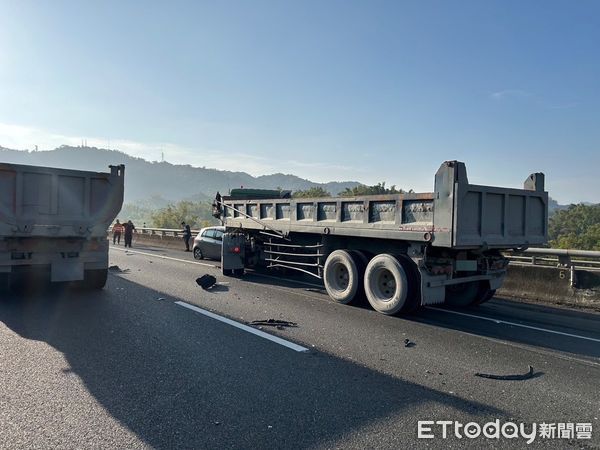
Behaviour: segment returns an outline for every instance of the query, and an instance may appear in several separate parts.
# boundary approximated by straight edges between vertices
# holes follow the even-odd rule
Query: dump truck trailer
[[[124,165],[110,166],[110,172],[103,173],[0,163],[0,287],[6,287],[17,283],[56,282],[80,282],[88,288],[101,289],[106,284],[108,264],[108,249],[107,230],[122,207],[124,190]]]
[[[547,242],[548,194],[544,190],[544,175],[536,172],[527,178],[522,189],[475,185],[469,183],[464,162],[448,161],[443,163],[435,175],[433,193],[412,193],[354,197],[249,199],[246,194],[225,196],[216,205],[218,214],[226,227],[222,252],[222,270],[225,275],[241,275],[247,267],[264,267],[297,271],[322,279],[329,296],[339,303],[350,303],[364,294],[374,309],[387,315],[411,311],[420,306],[446,303],[456,306],[466,306],[487,301],[503,283],[508,262],[500,251],[543,244]]]

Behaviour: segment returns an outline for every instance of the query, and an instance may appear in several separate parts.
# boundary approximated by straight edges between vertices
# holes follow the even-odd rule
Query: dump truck
[[[104,173],[12,164],[0,163],[0,287],[5,288],[21,283],[28,284],[42,282],[76,282],[90,289],[102,289],[106,283],[108,268],[108,247],[107,230],[122,207],[124,191],[124,175],[125,169],[124,165],[110,166],[110,172]]]
[[[242,275],[247,268],[262,267],[300,272],[321,279],[331,299],[344,305],[364,296],[374,309],[385,314],[407,313],[421,306],[444,304],[461,307],[482,303],[490,299],[501,285],[506,275],[508,262],[501,251],[543,244],[547,242],[548,194],[544,190],[544,173],[534,173],[527,178],[522,189],[469,184],[465,164],[458,161],[445,161],[435,175],[433,193],[408,193],[352,197],[302,198],[250,198],[241,194],[224,196],[214,204],[226,229],[222,250],[222,270],[225,275]]]

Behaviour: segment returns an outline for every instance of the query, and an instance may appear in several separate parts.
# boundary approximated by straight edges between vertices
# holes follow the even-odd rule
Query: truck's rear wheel
[[[445,303],[453,307],[458,307],[460,308],[469,306],[477,303],[481,295],[481,282],[476,281],[451,285],[446,286],[445,299]]]
[[[323,272],[324,285],[330,297],[335,301],[342,304],[347,304],[354,300],[359,289],[361,281],[361,272],[360,267],[363,263],[359,261],[359,255],[354,256],[346,250],[336,250],[327,257]]]
[[[92,290],[98,290],[103,289],[106,284],[108,275],[108,269],[95,269],[91,270],[86,270],[84,276],[84,288]]]
[[[406,263],[402,263],[394,256],[387,254],[380,254],[371,259],[366,269],[364,279],[364,286],[366,295],[369,302],[375,310],[384,314],[392,315],[411,308],[414,296],[414,286],[411,286],[414,282]]]
[[[480,288],[477,297],[476,302],[475,300],[474,305],[479,305],[484,303],[492,299],[496,293],[496,289],[490,289],[489,282],[483,281],[480,284]]]
[[[418,309],[421,305],[421,280],[419,270],[416,264],[406,255],[398,255],[397,258],[402,265],[408,277],[408,288],[409,290],[407,300],[405,306],[402,310],[402,312],[412,312]]]

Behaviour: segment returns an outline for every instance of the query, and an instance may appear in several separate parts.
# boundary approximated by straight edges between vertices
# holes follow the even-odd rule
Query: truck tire
[[[420,308],[421,304],[421,280],[419,270],[416,264],[406,255],[396,255],[397,258],[403,267],[408,277],[408,294],[405,306],[402,310],[402,313],[408,313],[413,312]]]
[[[91,290],[99,290],[103,289],[106,284],[108,275],[108,269],[95,269],[91,270],[86,270],[84,276],[84,288]]]
[[[348,251],[342,250],[336,250],[327,257],[323,272],[324,285],[329,295],[336,303],[347,304],[353,301],[358,291],[361,282],[359,266],[355,260],[358,256],[353,257]]]
[[[479,305],[484,303],[492,299],[496,293],[496,289],[484,289],[480,294],[475,304]]]
[[[445,303],[452,307],[463,308],[478,303],[479,298],[482,296],[481,286],[481,282],[477,281],[473,282],[469,282],[446,286],[445,299]]]
[[[380,254],[371,259],[365,271],[364,280],[364,286],[366,295],[369,302],[374,309],[379,312],[388,315],[397,314],[410,305],[410,299],[411,289],[409,288],[410,276],[402,263],[395,257],[389,254]]]
[[[350,253],[357,267],[358,271],[358,275],[359,285],[353,301],[353,304],[367,305],[368,303],[365,293],[364,286],[364,274],[367,266],[372,256],[363,251],[357,250],[351,250]]]

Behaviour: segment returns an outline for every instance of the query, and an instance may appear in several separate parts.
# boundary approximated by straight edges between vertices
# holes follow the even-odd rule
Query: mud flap
[[[432,284],[438,284],[432,281],[445,281],[448,277],[445,275],[429,275],[426,271],[420,270],[421,278],[421,305],[423,306],[427,305],[440,304],[444,303],[445,299],[445,285],[436,286],[432,286]]]
[[[226,233],[223,235],[222,254],[221,262],[223,274],[231,273],[232,271],[244,269],[245,253],[245,236],[238,233]]]

